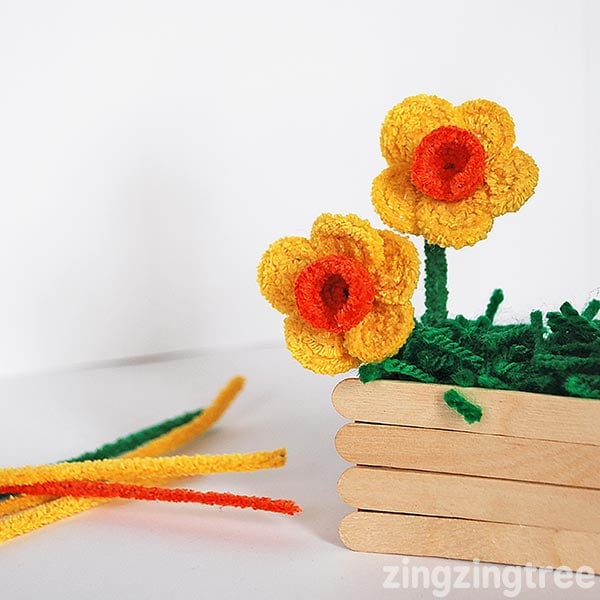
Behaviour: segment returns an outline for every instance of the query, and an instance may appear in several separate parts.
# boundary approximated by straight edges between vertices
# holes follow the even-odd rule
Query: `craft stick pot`
[[[444,403],[443,395],[451,386],[395,381],[377,381],[364,384],[357,379],[345,379],[333,390],[332,399],[337,412],[354,422],[344,425],[335,437],[338,454],[354,465],[341,475],[337,489],[342,500],[357,510],[343,518],[338,531],[345,546],[357,551],[454,558],[508,564],[577,569],[585,565],[600,573],[600,401],[509,391],[461,388],[461,392],[484,409],[481,421],[470,425]]]

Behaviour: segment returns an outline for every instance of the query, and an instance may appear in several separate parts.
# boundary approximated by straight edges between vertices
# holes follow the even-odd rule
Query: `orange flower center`
[[[425,194],[439,200],[456,201],[467,198],[473,194],[483,181],[485,168],[485,151],[480,141],[473,133],[455,126],[441,126],[425,136],[414,151],[411,169],[411,179],[416,188]]]
[[[329,255],[315,261],[303,269],[296,279],[294,292],[297,307],[301,316],[310,324],[316,328],[338,333],[350,330],[363,320],[371,310],[375,295],[375,287],[370,275],[361,263],[356,260],[343,255]]]

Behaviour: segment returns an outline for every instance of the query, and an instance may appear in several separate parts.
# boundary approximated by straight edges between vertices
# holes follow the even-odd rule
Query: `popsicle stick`
[[[348,462],[359,465],[379,466],[469,475],[600,489],[600,446],[518,438],[472,433],[398,426],[353,423],[343,426],[337,433],[335,442],[338,453]]]
[[[342,416],[355,421],[475,432],[536,439],[584,443],[600,445],[600,401],[513,391],[492,390],[477,388],[458,388],[468,397],[483,408],[483,417],[479,423],[469,424],[459,415],[447,407],[443,399],[443,393],[454,386],[397,381],[375,381],[364,384],[357,379],[345,379],[338,384],[332,394],[332,401],[336,409]]]
[[[531,565],[539,567],[564,567],[576,570],[584,566],[590,567],[596,572],[600,572],[600,534],[592,533],[458,519],[359,511],[350,514],[342,519],[339,530],[341,540],[349,548],[356,551],[440,557],[519,565]]]
[[[377,467],[353,467],[344,472],[338,483],[338,492],[344,502],[355,508],[382,511],[446,517],[454,517],[485,521],[538,526],[562,529],[600,533],[600,490],[596,490],[457,475],[400,470]]]

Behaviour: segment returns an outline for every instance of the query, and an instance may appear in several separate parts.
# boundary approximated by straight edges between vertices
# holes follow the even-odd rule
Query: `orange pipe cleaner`
[[[80,498],[114,498],[144,500],[154,500],[171,502],[199,503],[208,505],[229,506],[293,515],[302,510],[294,501],[283,499],[274,499],[267,497],[250,496],[210,491],[206,492],[183,488],[174,489],[127,484],[87,481],[66,480],[68,481],[50,481],[26,485],[0,486],[0,493],[15,494],[68,496]]]

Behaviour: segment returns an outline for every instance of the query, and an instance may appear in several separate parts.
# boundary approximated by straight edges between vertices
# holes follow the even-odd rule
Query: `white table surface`
[[[338,378],[318,376],[300,368],[283,348],[252,348],[241,350],[123,366],[112,366],[0,380],[0,466],[13,466],[56,461],[96,447],[115,438],[180,413],[207,405],[223,384],[235,373],[247,376],[247,387],[213,430],[183,450],[187,453],[247,452],[286,446],[289,458],[286,468],[261,472],[214,475],[178,483],[187,487],[295,499],[304,512],[294,517],[234,509],[147,502],[113,502],[6,543],[0,547],[0,599],[67,598],[88,599],[228,598],[434,598],[434,584],[427,589],[384,588],[385,567],[427,566],[434,569],[468,566],[472,563],[425,558],[404,559],[399,556],[354,553],[341,545],[336,531],[340,518],[351,510],[336,497],[336,481],[347,465],[335,452],[333,439],[344,420],[331,407],[330,392]],[[532,577],[539,589],[522,589],[519,598],[600,598],[600,578],[596,577],[592,588],[559,589],[552,578],[539,590],[540,578]],[[515,577],[525,577],[524,569],[506,573],[509,587],[483,590],[451,590],[451,598],[504,598]]]

